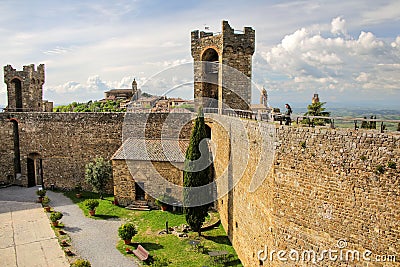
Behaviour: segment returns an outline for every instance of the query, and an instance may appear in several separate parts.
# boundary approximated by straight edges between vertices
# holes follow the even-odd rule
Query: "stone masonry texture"
[[[205,121],[211,128],[211,138],[216,145],[214,166],[219,196],[218,205],[222,222],[244,266],[260,266],[257,253],[266,246],[271,250],[310,250],[336,249],[338,239],[346,239],[348,249],[369,250],[375,255],[398,255],[400,248],[400,219],[398,211],[400,204],[399,168],[400,164],[400,135],[395,133],[380,133],[374,130],[361,130],[316,128],[282,126],[213,114]],[[189,115],[167,118],[165,114],[154,114],[144,119],[139,115],[131,115],[128,126],[124,125],[124,114],[118,113],[0,113],[0,131],[2,135],[0,142],[0,182],[10,181],[26,185],[24,178],[17,182],[13,177],[13,131],[11,119],[18,121],[20,140],[22,174],[26,176],[27,156],[31,153],[38,153],[43,160],[43,173],[45,186],[54,183],[57,187],[72,188],[84,179],[84,166],[98,155],[109,160],[122,143],[124,129],[129,136],[141,136],[145,133],[146,138],[154,138],[179,136],[187,138],[190,131]],[[116,179],[121,175],[119,190],[132,190],[122,193],[128,203],[132,198],[134,193],[133,180],[126,171],[126,163],[122,161],[114,163]],[[323,261],[315,264],[308,262],[296,262],[289,266],[356,266],[354,262],[350,263]],[[154,165],[153,169],[163,173],[171,172],[175,184],[181,184],[181,175],[165,163]],[[357,266],[392,266],[388,263],[360,262]],[[263,266],[283,266],[275,257],[275,261],[265,261]],[[184,126],[171,127],[159,122],[171,120]],[[396,162],[397,169],[387,167],[388,161]],[[376,173],[378,166],[384,166],[383,173]],[[108,186],[112,192],[113,183]]]
[[[222,21],[222,32],[217,34],[195,31],[191,31],[191,51],[194,62],[194,94],[195,100],[204,97],[214,98],[220,100],[219,107],[222,108],[222,102],[225,107],[244,110],[248,109],[251,101],[252,56],[255,49],[255,31],[249,27],[245,27],[243,32],[237,33],[230,26],[227,21]],[[206,75],[205,65],[199,62],[214,61],[219,62],[218,73],[214,77],[210,74]],[[216,58],[208,59],[210,49],[216,53]],[[206,84],[212,82],[217,86],[210,86]]]
[[[236,185],[232,191],[219,199],[218,204],[222,222],[244,266],[259,266],[258,251],[264,250],[266,245],[270,250],[314,250],[320,252],[325,249],[338,249],[337,244],[338,240],[343,239],[347,241],[347,249],[357,250],[361,253],[366,250],[372,251],[373,255],[397,255],[397,261],[400,249],[400,219],[398,211],[400,204],[400,167],[400,135],[395,133],[380,133],[376,131],[340,129],[290,127],[269,125],[265,123],[229,118],[225,118],[225,128],[230,133],[221,135],[221,130],[215,133],[213,128],[212,138],[226,153],[217,155],[214,165],[219,167],[215,168],[217,179],[224,179]],[[308,262],[279,262],[276,257],[274,261],[265,261],[262,266],[324,266],[393,266],[389,263],[369,262],[345,262],[322,261],[315,264]],[[268,154],[274,156],[270,169],[264,172],[257,171],[268,163]],[[253,181],[263,181],[255,191],[250,190]],[[396,162],[397,169],[387,168],[388,161]],[[380,174],[376,173],[377,166],[384,166],[384,172]],[[264,146],[273,137],[273,146]],[[232,160],[229,165],[229,154]],[[213,117],[221,120],[220,116]],[[241,125],[243,130],[236,125]]]
[[[43,85],[45,81],[45,75],[44,64],[40,64],[35,71],[35,67],[32,63],[31,65],[23,66],[23,71],[18,71],[10,65],[4,66],[4,81],[7,85],[8,102],[8,106],[7,108],[11,111],[17,111],[21,112],[34,111],[38,112],[43,110]],[[16,88],[20,86],[20,89]],[[16,102],[20,102],[19,104]]]

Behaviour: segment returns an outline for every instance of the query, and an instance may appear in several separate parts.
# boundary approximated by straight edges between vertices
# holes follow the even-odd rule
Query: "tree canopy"
[[[92,185],[94,191],[100,194],[100,198],[104,197],[103,196],[104,191],[107,184],[111,179],[112,177],[112,167],[109,161],[104,160],[102,157],[97,157],[94,161],[87,164],[85,170],[85,176],[86,182],[87,182],[91,185]]]
[[[330,112],[324,111],[326,110],[323,106],[327,103],[325,102],[316,102],[311,104],[307,106],[308,111],[303,115],[306,116],[319,116],[328,117],[330,116]],[[302,121],[302,123],[306,124],[321,125],[325,125],[326,123],[330,123],[330,119],[316,118],[312,118],[311,120],[307,118]]]
[[[90,101],[86,103],[82,103],[72,102],[71,104],[65,105],[56,106],[53,110],[55,112],[125,112],[127,108],[121,108],[119,104],[123,101],[121,100],[114,101],[108,100],[106,101]]]

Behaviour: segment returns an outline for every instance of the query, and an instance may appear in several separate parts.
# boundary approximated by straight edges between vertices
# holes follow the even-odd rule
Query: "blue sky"
[[[319,93],[322,101],[327,101],[330,106],[361,106],[385,108],[397,108],[400,97],[400,1],[187,1],[144,0],[130,1],[108,1],[104,0],[88,1],[64,1],[0,0],[0,62],[2,66],[9,64],[20,70],[23,65],[44,63],[46,67],[46,81],[44,87],[44,98],[59,104],[101,99],[104,91],[114,88],[129,88],[134,77],[139,83],[139,87],[156,74],[169,67],[184,63],[191,62],[190,47],[190,31],[208,26],[214,32],[221,31],[221,20],[228,20],[235,29],[241,30],[245,26],[252,26],[256,31],[256,50],[253,60],[253,82],[260,87],[265,86],[269,92],[270,105],[281,107],[287,102],[299,106],[309,102],[314,93]],[[6,86],[3,82],[0,86],[0,106],[6,106]],[[176,94],[190,98],[193,94],[190,87],[186,87]],[[158,94],[163,93],[160,88],[148,88],[151,93]],[[258,99],[257,91],[253,91],[254,100]]]

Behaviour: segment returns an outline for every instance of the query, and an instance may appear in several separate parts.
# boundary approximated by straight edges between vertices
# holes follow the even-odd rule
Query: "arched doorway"
[[[22,96],[22,84],[20,80],[16,78],[14,78],[11,82],[12,88],[14,89],[15,97],[15,108],[17,112],[21,112],[23,111]]]
[[[21,176],[21,168],[20,153],[19,134],[19,129],[18,122],[17,120],[13,118],[14,119],[10,119],[10,121],[13,125],[13,133],[14,153],[14,178]]]
[[[204,76],[202,87],[202,97],[207,99],[203,99],[203,107],[208,108],[218,108],[219,83],[219,56],[216,50],[212,48],[207,48],[203,53],[201,57],[203,68],[202,72]]]
[[[30,187],[38,185],[43,185],[42,159],[38,153],[31,153],[28,155],[27,162],[27,171],[28,183],[28,187]]]

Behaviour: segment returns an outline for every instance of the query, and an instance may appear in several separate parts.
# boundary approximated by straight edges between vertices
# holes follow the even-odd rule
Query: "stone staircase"
[[[131,204],[124,208],[131,210],[149,211],[151,210],[147,202],[148,201],[142,200],[136,200],[135,202]]]

